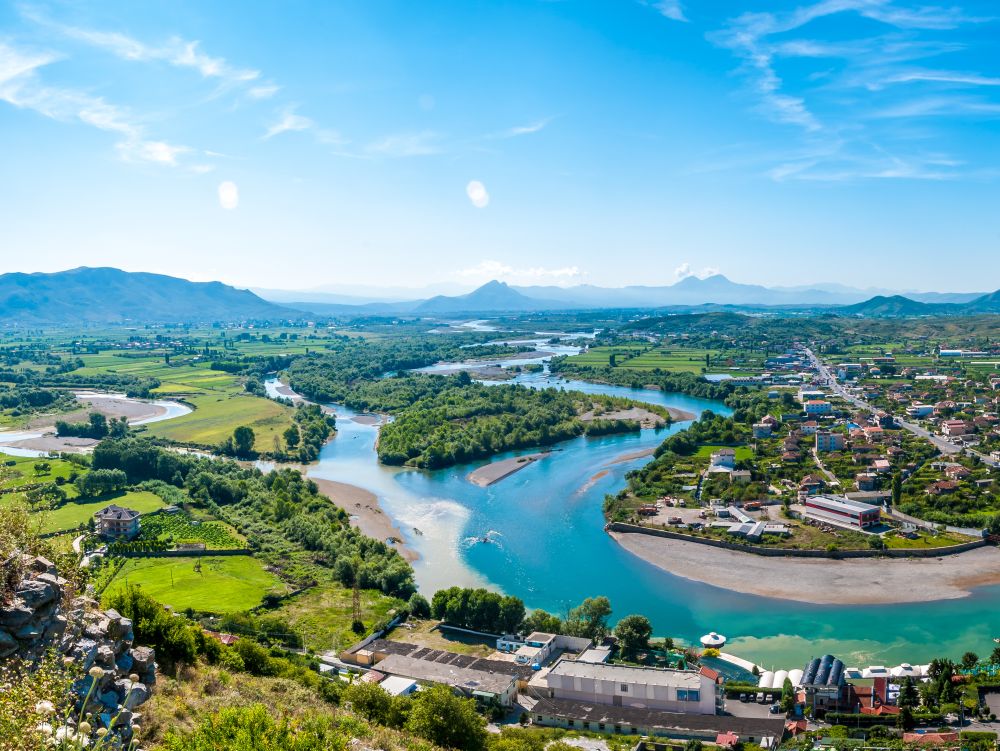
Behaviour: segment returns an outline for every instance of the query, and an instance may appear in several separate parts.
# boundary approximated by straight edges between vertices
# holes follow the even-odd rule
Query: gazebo
[[[715,632],[712,632],[701,637],[700,642],[704,648],[720,648],[724,646],[726,642],[726,637]]]

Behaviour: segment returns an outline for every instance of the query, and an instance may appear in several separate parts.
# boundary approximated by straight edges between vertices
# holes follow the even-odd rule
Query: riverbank
[[[467,475],[468,481],[479,487],[487,487],[515,473],[549,454],[551,452],[540,452],[533,454],[519,456],[489,463],[474,470]]]
[[[735,592],[813,604],[870,605],[922,602],[964,598],[975,588],[1000,583],[1000,550],[988,547],[940,558],[920,559],[892,559],[880,558],[837,560],[823,559],[771,558],[711,547],[689,542],[629,533],[610,533],[616,542],[633,555],[671,574]]]
[[[316,482],[322,494],[326,495],[333,503],[342,508],[351,516],[351,523],[365,535],[378,540],[387,541],[391,538],[400,541],[393,545],[407,561],[415,561],[418,557],[417,553],[405,545],[405,537],[389,516],[381,508],[378,497],[368,490],[343,482],[307,476],[309,480]]]

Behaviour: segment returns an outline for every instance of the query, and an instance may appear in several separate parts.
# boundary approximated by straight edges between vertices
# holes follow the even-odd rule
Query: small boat
[[[415,527],[413,527],[413,532],[418,535],[422,536],[423,535],[422,531]]]
[[[481,543],[488,543],[491,541],[490,540],[487,536],[483,536],[480,540]]]

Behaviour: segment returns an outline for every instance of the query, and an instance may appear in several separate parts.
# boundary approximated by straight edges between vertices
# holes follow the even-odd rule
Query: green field
[[[146,429],[151,435],[178,442],[209,446],[217,445],[230,436],[236,427],[247,424],[256,434],[256,449],[270,452],[275,441],[292,422],[292,410],[274,401],[245,393],[241,379],[225,372],[211,369],[210,363],[199,357],[187,356],[174,358],[166,365],[164,353],[152,352],[142,355],[105,352],[100,354],[83,356],[85,367],[74,372],[78,374],[114,373],[159,379],[161,385],[153,391],[158,395],[183,400],[195,409],[192,413],[169,420],[150,424]],[[281,351],[278,344],[274,344],[274,353]],[[273,345],[256,342],[263,348]]]
[[[694,455],[696,457],[708,460],[713,453],[724,447],[719,445],[702,445]],[[728,447],[734,448],[736,461],[743,461],[752,459],[753,453],[749,447],[745,446]]]
[[[199,611],[220,613],[246,610],[258,606],[266,593],[283,591],[284,585],[254,557],[240,556],[129,559],[105,591],[107,595],[129,584],[140,585],[144,591],[159,602],[172,606],[176,610],[194,609]],[[195,568],[200,561],[200,572]]]
[[[73,471],[82,473],[87,470],[65,460],[28,457],[16,457],[0,454],[0,459],[3,463],[0,467],[0,490],[16,488],[27,484],[46,483],[54,482],[61,477],[65,481]],[[49,463],[50,468],[47,472],[38,473],[34,468],[35,464],[41,462]],[[71,497],[75,490],[71,484],[64,484],[63,488]]]
[[[596,346],[567,359],[569,363],[582,367],[600,368],[609,366],[613,354],[616,368],[641,371],[686,372],[699,374],[703,372],[723,372],[735,375],[759,373],[765,358],[760,352],[751,353],[743,350],[724,350],[690,347],[636,345]]]
[[[341,650],[358,641],[358,635],[351,629],[353,599],[352,590],[337,584],[325,584],[313,588],[285,602],[275,613],[287,619],[302,636],[306,646],[320,652],[331,650]],[[391,619],[390,612],[403,606],[401,601],[374,590],[362,590],[361,595],[361,620],[370,631],[373,624]]]
[[[76,529],[87,522],[99,510],[112,503],[146,513],[162,508],[165,504],[159,496],[147,491],[127,491],[78,502],[73,500],[68,500],[56,509],[39,511],[38,515],[41,520],[41,533]]]

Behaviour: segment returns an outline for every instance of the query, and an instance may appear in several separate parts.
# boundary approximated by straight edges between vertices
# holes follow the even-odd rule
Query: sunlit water
[[[654,567],[622,549],[603,530],[602,500],[624,486],[626,472],[642,465],[648,457],[621,461],[621,457],[653,447],[689,423],[627,435],[575,439],[556,445],[551,455],[484,489],[471,484],[465,477],[482,462],[434,471],[407,470],[379,465],[374,447],[378,427],[353,422],[351,411],[338,406],[338,432],[308,474],[350,483],[372,491],[421,558],[413,565],[421,590],[428,594],[450,585],[486,585],[520,597],[529,605],[561,614],[586,596],[605,594],[611,598],[616,618],[636,611],[650,616],[656,633],[679,636],[692,642],[712,629],[730,637],[729,650],[769,667],[798,668],[807,658],[831,651],[853,665],[920,663],[943,654],[956,656],[969,649],[988,654],[1000,632],[1000,587],[981,588],[963,600],[884,606],[819,606],[740,594],[740,570],[732,570],[734,592],[681,578]],[[704,409],[729,413],[722,403],[655,391],[558,380],[542,373],[520,375],[516,381],[532,387],[557,387],[629,397],[698,414]],[[858,582],[858,586],[877,587],[879,582]]]

